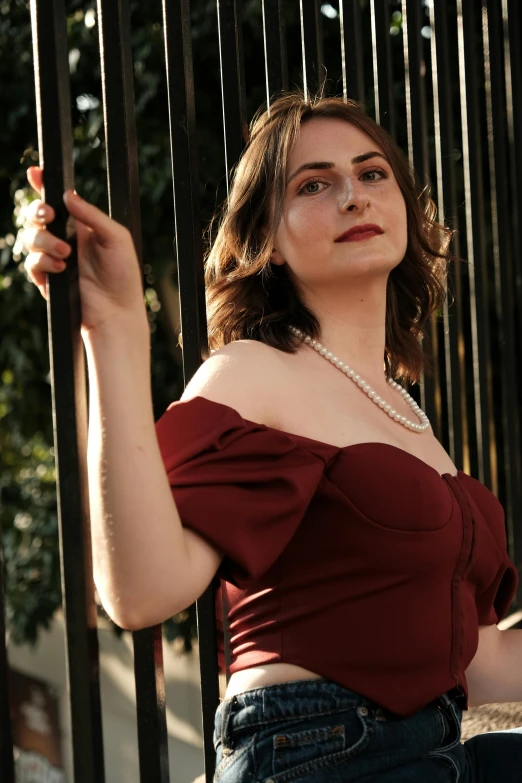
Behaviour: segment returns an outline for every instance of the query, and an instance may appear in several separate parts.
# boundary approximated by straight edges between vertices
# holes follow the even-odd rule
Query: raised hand
[[[75,194],[71,189],[64,193],[64,202],[70,214],[76,221],[79,284],[82,314],[82,335],[86,335],[111,319],[128,321],[134,317],[146,321],[146,315],[140,269],[132,237],[129,231],[100,210]],[[47,274],[59,274],[65,269],[71,246],[55,237],[46,227],[56,218],[53,208],[40,200],[34,200],[28,210],[24,236],[26,247],[31,251],[24,262],[28,276],[47,300]],[[37,193],[41,194],[43,169],[39,167],[30,167],[27,174],[29,182]]]

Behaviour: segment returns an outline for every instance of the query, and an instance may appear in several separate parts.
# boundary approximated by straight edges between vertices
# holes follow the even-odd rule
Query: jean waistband
[[[365,707],[376,715],[394,716],[371,699],[337,684],[325,678],[319,678],[311,680],[300,680],[265,686],[248,690],[223,700],[216,711],[216,730],[223,724],[236,723],[234,715],[240,713],[240,726],[245,729],[300,717],[305,714],[310,717],[347,711]],[[434,699],[427,707],[436,707],[440,705],[447,708],[452,702],[456,702],[458,707],[461,694],[456,688]]]

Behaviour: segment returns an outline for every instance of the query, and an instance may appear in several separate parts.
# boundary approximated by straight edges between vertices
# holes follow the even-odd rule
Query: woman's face
[[[407,219],[404,199],[391,167],[382,150],[366,133],[344,120],[333,118],[315,118],[302,125],[296,142],[289,156],[282,216],[273,245],[275,249],[272,259],[275,264],[287,263],[290,276],[305,284],[335,285],[366,276],[387,275],[404,257],[407,245]],[[379,231],[355,234],[350,237],[340,238],[353,227],[371,224]]]

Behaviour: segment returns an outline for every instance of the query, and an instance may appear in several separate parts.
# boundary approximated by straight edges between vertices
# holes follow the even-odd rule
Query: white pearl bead
[[[318,341],[293,326],[289,326],[290,330],[307,344],[311,345],[316,351],[326,358],[355,382],[370,398],[377,405],[394,420],[411,430],[419,433],[423,432],[430,426],[428,417],[421,409],[403,386],[392,378],[385,378],[388,384],[399,392],[422,424],[418,424],[410,420],[405,416],[400,414],[389,404],[384,401],[363,378],[347,365],[342,362],[330,351]]]

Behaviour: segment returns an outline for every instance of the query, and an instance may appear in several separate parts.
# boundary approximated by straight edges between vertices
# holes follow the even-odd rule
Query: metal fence
[[[455,463],[490,487],[505,507],[509,555],[522,568],[522,476],[521,451],[522,283],[521,252],[522,201],[522,107],[521,8],[518,0],[335,0],[322,5],[318,0],[261,0],[263,33],[267,99],[289,86],[289,73],[298,66],[305,94],[314,93],[328,68],[326,91],[365,101],[369,113],[402,143],[398,128],[405,128],[408,156],[422,179],[431,178],[441,218],[458,230],[453,250],[470,263],[454,263],[449,280],[453,293],[443,311],[432,317],[429,330],[436,361],[434,379],[424,379],[417,397]],[[78,278],[74,252],[66,276],[51,277],[48,307],[55,447],[58,471],[58,507],[75,783],[104,783],[104,773],[96,615],[91,564],[86,466],[87,414],[85,366],[80,332]],[[185,385],[200,366],[207,344],[196,143],[196,118],[189,0],[162,0],[174,198],[173,233],[177,255]],[[128,0],[98,0],[109,202],[111,216],[131,230],[141,260],[138,164]],[[62,192],[74,186],[65,0],[31,0],[40,165],[45,165],[45,200],[57,210],[53,233],[68,237]],[[158,627],[134,633],[140,780],[152,783],[169,781],[161,632]],[[218,41],[224,125],[224,165],[228,173],[245,147],[247,122],[240,0],[216,0],[215,34]],[[207,782],[213,774],[212,728],[219,697],[215,608],[216,586],[212,585],[197,603],[200,648],[205,769]],[[14,781],[8,694],[9,677],[4,647],[0,644],[0,766],[2,782]],[[288,62],[286,21],[289,8],[298,12],[301,62]],[[335,17],[339,33],[335,52],[323,46],[323,19]],[[392,53],[398,49],[394,31],[401,44],[400,64]],[[0,634],[5,631],[0,610]]]

